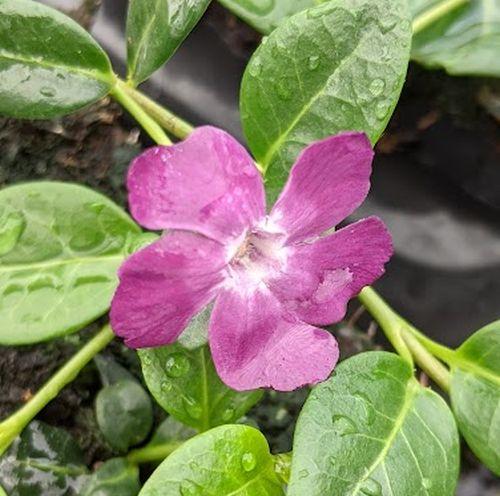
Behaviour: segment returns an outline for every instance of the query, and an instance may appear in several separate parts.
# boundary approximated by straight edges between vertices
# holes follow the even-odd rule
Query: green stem
[[[412,25],[414,35],[422,31],[442,17],[461,6],[467,3],[470,0],[445,0],[440,3],[425,11],[415,18]]]
[[[425,373],[434,380],[434,381],[444,392],[449,392],[450,386],[450,374],[447,368],[426,350],[426,349],[411,332],[403,332],[403,338],[410,349],[416,362]]]
[[[115,98],[139,123],[155,142],[161,145],[171,145],[172,143],[160,125],[146,112],[140,106],[129,94],[127,89],[129,86],[121,80],[117,79],[116,83],[110,93]]]
[[[408,330],[420,343],[424,348],[435,356],[449,365],[452,365],[455,361],[456,354],[455,351],[430,339],[411,325],[408,325]]]
[[[449,371],[433,355],[447,361],[443,356],[455,353],[446,347],[434,342],[425,336],[413,326],[396,313],[372,288],[367,287],[359,294],[359,299],[379,324],[391,343],[399,354],[413,365],[413,359],[428,376],[445,391],[449,391],[450,376]],[[411,356],[411,362],[407,356],[408,352]],[[443,350],[447,350],[446,354]]]
[[[13,441],[36,415],[53,399],[57,396],[62,389],[69,383],[74,380],[83,367],[113,339],[114,335],[109,325],[107,325],[87,343],[52,377],[48,381],[27,403],[7,419],[0,423],[0,455],[6,450]]]
[[[358,295],[361,302],[379,324],[390,342],[400,356],[413,366],[413,360],[412,355],[401,335],[402,327],[401,321],[399,317],[383,299],[371,287],[367,287]]]
[[[177,116],[138,90],[120,80],[119,84],[128,97],[132,98],[141,108],[161,126],[173,135],[180,139],[186,138],[193,130],[193,126],[188,123]]]
[[[177,442],[172,442],[159,445],[141,448],[132,451],[127,455],[127,459],[130,463],[137,464],[142,463],[157,462],[161,462],[183,443]]]

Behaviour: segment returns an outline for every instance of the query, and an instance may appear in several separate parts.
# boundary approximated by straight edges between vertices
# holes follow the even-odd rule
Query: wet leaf
[[[285,19],[296,13],[320,3],[318,0],[222,0],[218,1],[247,23],[263,34],[268,34],[272,31]]]
[[[330,495],[371,496],[393,495],[404,496],[454,496],[459,472],[459,439],[453,416],[443,399],[429,389],[421,387],[414,377],[411,366],[395,354],[384,352],[366,352],[342,362],[330,379],[314,388],[299,417],[295,434],[289,496],[326,496]]]
[[[104,387],[98,394],[96,400],[96,416],[99,427],[105,438],[112,448],[119,452],[125,452],[131,447],[145,440],[152,427],[153,421],[153,414],[151,401],[149,396],[140,384],[134,381],[122,380],[111,385]]]
[[[137,496],[140,490],[139,473],[138,467],[130,465],[125,459],[119,458],[115,458],[106,462],[97,469],[89,478],[80,496]]]
[[[454,10],[414,36],[411,58],[431,68],[443,68],[452,75],[472,75],[500,77],[500,58],[499,54],[500,38],[500,3],[496,0],[473,0]],[[441,0],[411,0],[410,5],[414,17],[443,2]]]
[[[451,366],[452,375],[451,388],[451,395],[452,405],[460,431],[473,451],[489,469],[500,476],[500,325],[500,320],[480,330],[474,334],[458,348]]]
[[[84,187],[72,184],[40,182],[9,187],[0,191],[0,257],[0,343],[9,345],[34,343],[60,336],[77,330],[106,312],[117,284],[117,269],[131,250],[131,245],[141,238],[140,229],[120,208],[103,196]]]
[[[205,430],[218,425],[234,422],[244,415],[262,396],[262,391],[238,392],[231,389],[221,382],[214,367],[208,347],[204,346],[196,349],[189,349],[184,347],[179,343],[168,346],[139,350],[139,355],[145,380],[150,391],[159,404],[171,415],[185,424],[199,430]]]
[[[283,496],[284,492],[274,472],[274,465],[266,439],[258,430],[243,425],[229,425],[218,427],[199,435],[182,445],[161,464],[146,483],[141,491],[140,496],[174,495],[191,496],[209,494],[220,496],[263,496]]]
[[[78,446],[68,433],[60,429],[33,420],[9,449],[0,459],[0,484],[10,496],[70,496],[79,495],[82,487],[86,483],[88,471],[84,464],[83,455]]]
[[[127,40],[127,54],[128,78],[135,86],[146,79],[159,68],[171,57],[178,47],[195,26],[209,5],[210,0],[130,0],[129,7],[126,32]]]
[[[0,8],[0,114],[20,118],[48,118],[69,113],[101,98],[106,95],[114,84],[114,77],[107,55],[87,32],[73,20],[53,9],[36,2],[28,0],[1,0]]]
[[[266,187],[270,201],[275,200],[288,176],[288,172],[300,151],[310,143],[345,130],[363,130],[374,144],[385,128],[399,97],[406,73],[411,39],[411,23],[405,0],[334,0],[299,13],[283,22],[259,47],[247,66],[242,83],[240,104],[244,131],[251,150],[266,172]]]
[[[147,446],[150,447],[179,441],[180,442],[185,441],[195,435],[196,431],[173,418],[174,417],[167,417],[159,426]]]

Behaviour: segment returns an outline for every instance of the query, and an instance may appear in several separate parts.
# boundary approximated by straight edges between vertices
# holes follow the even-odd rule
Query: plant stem
[[[397,314],[371,287],[367,287],[359,294],[359,299],[379,324],[389,340],[399,354],[413,365],[413,359],[444,391],[449,391],[450,373],[431,353],[447,362],[445,356],[449,358],[454,352],[448,348],[433,341],[428,338]],[[410,361],[407,356],[408,352],[412,356]]]
[[[180,139],[186,138],[193,130],[193,126],[188,123],[153,100],[138,90],[127,84],[121,81],[119,83],[124,92],[131,98],[160,125],[173,135]]]
[[[359,295],[359,299],[365,307],[380,325],[392,345],[401,357],[413,366],[413,359],[409,349],[401,335],[402,327],[400,318],[392,309],[378,294],[372,287],[366,287]]]
[[[127,90],[129,86],[118,78],[116,83],[110,93],[137,121],[155,142],[161,145],[171,145],[172,143],[160,125],[146,112],[140,106],[129,94]]]
[[[448,392],[450,387],[450,374],[447,368],[426,350],[422,344],[409,332],[403,333],[403,338],[410,349],[414,357],[416,362],[425,373],[434,380],[434,381],[443,391]]]
[[[88,342],[53,376],[46,383],[29,401],[16,412],[4,421],[0,423],[0,455],[6,450],[13,441],[36,415],[69,383],[75,379],[78,374],[88,362],[108,344],[112,341],[114,335],[109,325],[106,326]]]
[[[158,462],[162,461],[180,446],[184,443],[178,442],[174,442],[170,443],[167,443],[155,446],[148,446],[131,451],[126,457],[129,462],[135,464],[141,463]]]
[[[468,0],[445,0],[440,3],[418,15],[414,20],[412,26],[414,35],[422,31],[439,19],[454,10],[470,1]]]

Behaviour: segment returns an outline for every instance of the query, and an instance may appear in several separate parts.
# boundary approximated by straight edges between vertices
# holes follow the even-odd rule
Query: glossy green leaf
[[[276,28],[282,21],[290,16],[315,5],[321,3],[321,0],[219,0],[219,2],[247,23],[263,34],[268,34]]]
[[[257,429],[241,425],[219,426],[188,441],[167,458],[157,469],[146,483],[141,491],[140,496],[178,495],[187,496],[203,495],[232,496],[283,496],[284,492],[274,472],[274,465],[266,439]]]
[[[385,128],[399,97],[406,73],[411,39],[411,26],[405,0],[333,0],[325,4],[306,10],[284,21],[259,47],[247,66],[242,83],[240,104],[245,135],[255,157],[266,171],[266,187],[270,201],[274,200],[288,177],[288,172],[300,151],[310,143],[345,130],[359,130],[365,132],[375,143]]]
[[[174,417],[167,417],[159,426],[147,446],[149,447],[158,446],[169,443],[186,441],[195,435],[196,431],[173,418]]]
[[[68,433],[63,430],[33,420],[9,449],[0,459],[0,484],[10,496],[73,496],[80,495],[81,488],[86,483],[88,470],[84,464],[83,455],[78,446]]]
[[[140,490],[139,473],[138,467],[129,464],[125,459],[119,458],[115,458],[106,462],[97,469],[89,478],[80,496],[137,496]]]
[[[135,85],[145,80],[168,60],[197,23],[209,5],[210,0],[130,0],[126,30],[127,46],[128,79]]]
[[[475,75],[500,77],[500,2],[496,0],[472,0],[455,9],[414,36],[411,58],[431,68],[443,68],[452,75]],[[437,5],[443,3],[443,0],[410,0],[410,4],[414,18]]]
[[[411,366],[395,354],[384,352],[366,352],[342,362],[330,379],[314,388],[300,415],[295,433],[289,496],[380,496],[384,495],[411,496],[454,496],[459,472],[459,442],[457,430],[452,413],[442,398],[429,389],[421,387],[414,377]]]
[[[152,427],[153,421],[153,414],[151,401],[149,396],[140,384],[134,381],[123,380],[105,387],[98,393],[96,400],[96,416],[99,427],[105,438],[113,449],[119,452],[125,452],[131,447],[145,440]]]
[[[48,118],[69,113],[99,99],[107,94],[114,83],[114,77],[107,55],[87,32],[73,20],[59,12],[40,3],[28,0],[0,0],[0,114],[20,118]]]
[[[139,227],[117,206],[105,197],[89,189],[73,184],[39,182],[9,187],[0,191],[0,343],[9,345],[33,343],[53,338],[77,330],[106,312],[117,284],[117,269],[129,253],[138,247],[141,234]]]
[[[452,368],[451,394],[452,406],[461,432],[468,444],[481,461],[500,476],[500,320],[476,332],[458,349],[451,364]]]
[[[234,422],[244,415],[262,396],[262,391],[238,392],[231,389],[221,382],[213,364],[208,346],[192,349],[185,348],[179,343],[157,348],[139,350],[139,355],[145,380],[150,391],[159,404],[171,415],[180,421],[199,430],[204,430],[222,424]]]
[[[106,386],[114,384],[120,381],[124,381],[129,380],[134,382],[138,382],[134,375],[115,361],[113,357],[101,354],[99,354],[93,358],[97,367],[102,384]]]

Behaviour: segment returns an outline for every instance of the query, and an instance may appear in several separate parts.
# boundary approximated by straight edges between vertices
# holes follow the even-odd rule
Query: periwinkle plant
[[[226,132],[206,125],[197,130],[135,88],[168,60],[206,10],[209,0],[131,0],[127,22],[128,69],[126,83],[113,72],[109,59],[92,37],[65,15],[31,0],[0,0],[0,113],[17,118],[50,118],[72,112],[108,94],[124,106],[158,145],[142,153],[130,165],[127,183],[132,218],[104,196],[77,185],[45,182],[11,186],[0,190],[0,344],[8,345],[37,343],[78,331],[111,309],[110,320],[22,408],[0,424],[0,485],[11,494],[31,494],[210,495],[288,495],[453,496],[459,473],[459,430],[475,454],[495,473],[500,473],[500,323],[496,322],[475,333],[456,351],[434,342],[396,313],[369,285],[382,275],[392,253],[391,238],[382,220],[373,217],[333,230],[361,204],[368,192],[374,144],[384,130],[398,100],[410,55],[427,64],[444,66],[451,72],[499,74],[498,59],[492,58],[486,31],[474,32],[468,50],[439,35],[469,23],[481,7],[465,0],[419,1],[391,0],[331,0],[327,2],[275,0],[253,9],[241,0],[221,2],[266,35],[244,74],[241,91],[242,121],[251,155]],[[120,455],[91,474],[69,435],[32,420],[45,405],[116,336],[138,351],[146,388],[170,416],[152,433],[151,397],[131,373],[119,365],[96,358],[103,386],[97,400],[97,422],[111,450]],[[262,397],[261,387],[287,391],[315,383],[297,422],[292,453],[271,454],[263,433],[240,420]],[[338,364],[339,350],[332,331],[323,327],[343,319],[348,301],[356,295],[379,324],[396,352],[363,352]],[[451,409],[441,396],[415,379],[416,364],[451,398]],[[161,463],[140,490],[138,464]]]

